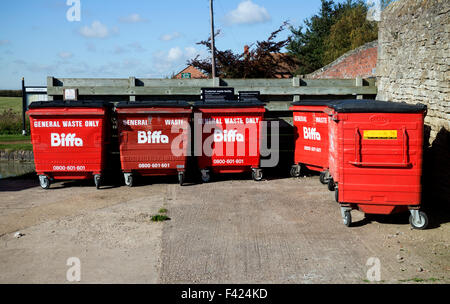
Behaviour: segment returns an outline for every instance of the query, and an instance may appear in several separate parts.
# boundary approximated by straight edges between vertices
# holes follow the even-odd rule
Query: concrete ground
[[[367,283],[367,272],[372,266],[365,265],[370,257],[379,258],[381,282],[388,283],[450,283],[450,220],[448,210],[432,208],[429,214],[432,220],[430,229],[422,231],[411,230],[408,221],[408,214],[367,219],[359,211],[352,211],[354,227],[348,228],[343,225],[338,207],[333,194],[320,184],[317,176],[302,178],[275,178],[257,183],[247,179],[247,175],[232,175],[208,184],[189,184],[183,187],[176,184],[176,178],[154,183],[157,179],[147,179],[135,187],[109,186],[97,191],[91,182],[60,182],[52,185],[51,190],[42,190],[34,178],[0,180],[0,283],[67,283],[67,259],[74,256],[81,261],[81,283]],[[168,209],[169,222],[152,222],[150,218],[162,208]],[[19,232],[23,235],[16,239],[15,232]]]

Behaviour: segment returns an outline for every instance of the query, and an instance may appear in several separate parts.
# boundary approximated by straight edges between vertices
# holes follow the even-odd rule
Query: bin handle
[[[361,145],[361,136],[358,128],[355,129],[355,161],[349,161],[349,163],[355,166],[366,167],[390,167],[405,168],[410,166],[411,164],[407,159],[407,143],[408,145],[407,136],[407,132],[405,127],[403,125],[402,130],[403,139],[402,146],[402,163],[387,163],[365,162],[361,162],[361,155],[360,151]]]

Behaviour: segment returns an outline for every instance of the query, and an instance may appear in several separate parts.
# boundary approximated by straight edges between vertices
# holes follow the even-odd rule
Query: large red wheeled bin
[[[293,121],[295,136],[295,142],[294,165],[291,169],[291,176],[297,177],[305,173],[305,168],[309,170],[320,172],[320,182],[327,185],[329,179],[328,164],[328,115],[324,111],[331,101],[327,100],[303,100],[305,101],[294,102],[290,108],[293,113]]]
[[[203,182],[210,182],[211,172],[215,174],[252,172],[252,176],[255,181],[262,181],[263,173],[260,167],[260,156],[261,124],[265,111],[265,106],[257,97],[257,92],[240,92],[240,100],[234,100],[234,89],[230,88],[223,89],[203,89],[203,100],[194,104],[194,120],[196,136],[202,137],[201,144],[196,146],[196,156],[198,156],[198,166],[201,172]],[[220,91],[227,91],[223,96]],[[202,153],[197,153],[200,148]],[[213,95],[218,92],[217,96]]]
[[[345,225],[351,225],[351,209],[358,209],[367,214],[390,214],[410,210],[410,222],[413,228],[424,229],[428,223],[426,213],[419,211],[421,200],[421,183],[423,148],[423,139],[424,119],[427,109],[425,105],[420,104],[416,105],[381,101],[362,102],[358,100],[348,100],[334,103],[326,110],[330,117],[329,126],[329,135],[330,139],[329,150],[329,170],[335,184],[336,201],[341,204],[341,211]]]
[[[117,105],[116,110],[118,117],[118,124],[121,165],[125,180],[125,184],[132,187],[135,175],[148,176],[178,175],[180,186],[184,182],[187,160],[190,149],[190,123],[192,108],[187,102],[175,101],[143,101],[139,102],[122,102]]]
[[[107,130],[108,116],[107,108],[103,102],[91,101],[75,101],[69,102],[57,101],[49,102],[34,102],[30,104],[28,114],[30,118],[31,132],[31,139],[33,147],[35,166],[42,188],[49,189],[52,180],[93,179],[97,188],[100,188],[101,176],[105,166],[105,146]]]

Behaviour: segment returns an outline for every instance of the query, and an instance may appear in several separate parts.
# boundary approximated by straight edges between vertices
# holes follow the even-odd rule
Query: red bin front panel
[[[105,109],[101,108],[44,108],[40,109],[30,109],[28,113],[30,117],[31,133],[36,171],[38,175],[46,175],[55,179],[80,179],[89,178],[96,174],[100,174],[104,167],[104,149],[106,126]]]
[[[295,164],[302,164],[306,165],[308,169],[321,172],[328,169],[328,115],[323,111],[328,107],[324,106],[301,106],[295,105],[290,108],[293,112],[293,119],[295,135]]]
[[[202,135],[202,154],[198,159],[198,164],[200,169],[207,169],[211,168],[215,173],[236,173],[249,171],[252,168],[259,168],[260,164],[260,152],[261,124],[265,110],[263,105],[262,107],[246,108],[215,108],[211,109],[207,108],[198,108],[195,119],[202,119],[195,125],[202,125],[203,130]],[[199,114],[201,114],[201,118],[197,118]]]
[[[185,171],[190,137],[189,126],[190,117],[192,110],[188,108],[117,108],[120,139],[120,155],[122,170],[126,173],[136,172],[142,175],[170,175]]]
[[[338,185],[338,201],[342,203],[357,203],[359,208],[364,212],[369,213],[388,214],[403,207],[420,205],[423,143],[423,133],[424,113],[334,113],[330,122],[330,172]]]

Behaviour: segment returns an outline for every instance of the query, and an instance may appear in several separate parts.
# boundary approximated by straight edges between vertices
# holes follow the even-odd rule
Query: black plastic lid
[[[29,109],[50,108],[103,108],[109,106],[107,102],[99,101],[34,101],[36,102],[32,102],[29,106]]]
[[[170,100],[172,101],[136,101],[131,102],[129,101],[125,102],[121,102],[115,107],[120,108],[129,108],[150,107],[190,107],[189,103],[185,101],[174,101]]]
[[[297,106],[328,106],[331,102],[332,104],[333,100],[302,100],[294,102],[293,101],[292,105]]]
[[[336,112],[345,113],[416,113],[423,112],[427,110],[427,106],[423,104],[411,104],[385,101],[373,100],[357,100],[354,99],[350,100],[340,100],[330,103],[329,107],[333,108]]]

